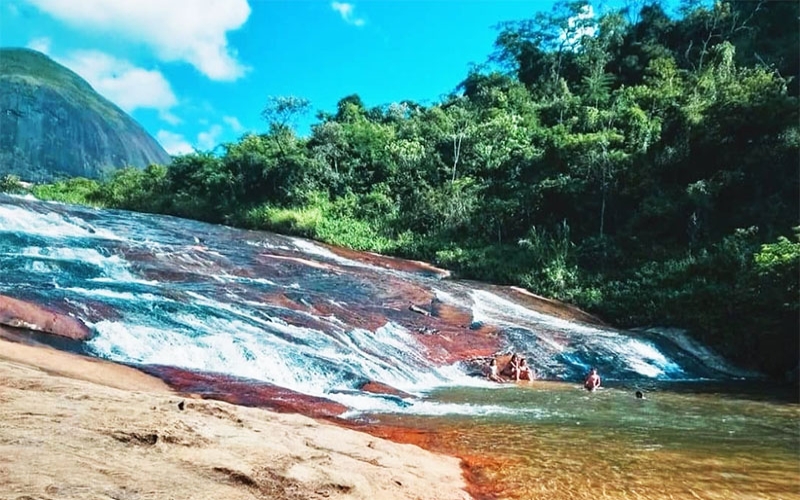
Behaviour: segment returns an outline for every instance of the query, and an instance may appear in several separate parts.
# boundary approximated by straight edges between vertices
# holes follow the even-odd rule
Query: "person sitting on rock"
[[[516,381],[525,380],[532,381],[535,377],[534,373],[531,367],[527,363],[526,358],[520,358],[519,363],[515,371],[515,375]]]
[[[501,376],[513,379],[516,377],[516,371],[519,365],[519,357],[515,352],[505,365],[501,368],[500,373]]]
[[[500,376],[496,358],[492,358],[489,363],[486,376],[490,380],[496,382],[503,382]]]

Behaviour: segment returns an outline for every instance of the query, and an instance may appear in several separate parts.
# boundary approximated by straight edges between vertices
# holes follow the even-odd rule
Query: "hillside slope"
[[[170,163],[170,157],[156,141],[133,119],[112,103],[95,92],[89,84],[75,73],[40,53],[29,49],[0,49],[0,174],[15,174],[24,180],[40,182],[64,177],[81,176],[96,179],[108,171],[127,166],[144,167],[152,163],[165,164]]]

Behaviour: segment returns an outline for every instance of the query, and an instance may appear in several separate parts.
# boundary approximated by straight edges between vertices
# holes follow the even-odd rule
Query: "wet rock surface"
[[[4,295],[0,295],[0,324],[16,328],[36,331],[68,338],[74,340],[86,340],[91,338],[92,332],[82,321],[66,314],[34,303],[17,299]]]
[[[357,396],[421,394],[431,388],[474,383],[466,378],[480,376],[469,361],[514,352],[526,358],[540,379],[581,381],[589,366],[597,366],[607,379],[682,379],[714,376],[725,371],[724,363],[707,364],[710,355],[672,337],[614,330],[581,310],[517,289],[457,280],[428,264],[335,248],[303,239],[153,215],[70,206],[0,195],[0,293],[7,299],[0,306],[6,325],[28,324],[42,331],[78,340],[91,355],[152,370],[180,390],[249,405],[266,405],[270,398],[287,411],[336,416]]]

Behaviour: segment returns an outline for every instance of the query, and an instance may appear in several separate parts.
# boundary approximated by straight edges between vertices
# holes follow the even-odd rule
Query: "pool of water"
[[[634,397],[635,387],[611,387],[590,394],[573,383],[537,382],[530,384],[497,388],[462,388],[442,390],[429,395],[428,400],[442,411],[428,416],[370,415],[367,419],[383,428],[414,428],[425,437],[412,440],[430,448],[465,458],[476,496],[488,498],[530,499],[800,499],[800,407],[796,401],[796,389],[777,389],[754,384],[713,385],[689,383],[645,387],[645,399]],[[449,413],[447,408],[460,409],[461,414]]]

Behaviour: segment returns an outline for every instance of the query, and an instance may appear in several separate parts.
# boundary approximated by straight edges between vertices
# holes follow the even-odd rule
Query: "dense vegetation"
[[[658,3],[592,17],[582,1],[559,5],[550,13],[500,26],[494,55],[488,65],[469,74],[453,95],[433,106],[405,102],[367,109],[357,95],[342,98],[335,113],[320,113],[309,137],[297,137],[292,122],[310,107],[307,101],[292,97],[272,98],[263,112],[269,130],[223,146],[220,153],[199,152],[175,158],[171,166],[121,170],[104,183],[78,179],[34,188],[36,195],[302,235],[345,246],[431,261],[465,277],[523,286],[537,293],[572,302],[620,326],[666,325],[684,328],[739,363],[779,376],[798,365],[800,246],[796,232],[798,224],[800,125],[798,118],[798,2],[725,1],[710,5],[687,3],[677,16],[668,16]]]

